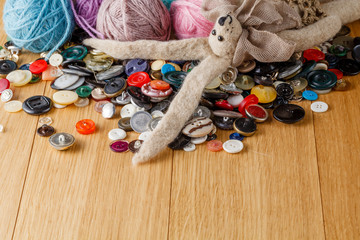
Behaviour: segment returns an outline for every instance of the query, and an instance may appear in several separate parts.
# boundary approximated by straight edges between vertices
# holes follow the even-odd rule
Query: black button
[[[360,73],[360,64],[355,61],[356,60],[348,59],[341,59],[338,64],[338,69],[343,72],[345,76],[354,76]]]
[[[85,80],[86,83],[91,85],[94,86],[101,88],[104,88],[106,84],[106,82],[104,81],[97,80],[93,77],[86,77]]]
[[[228,93],[218,90],[209,89],[205,89],[202,95],[204,98],[212,100],[223,99],[227,99],[229,95]]]
[[[140,149],[141,146],[143,142],[143,140],[135,140],[131,142],[130,141],[128,148],[129,146],[129,150],[133,153],[137,153]]]
[[[161,112],[165,113],[169,107],[171,103],[171,101],[167,100],[163,100],[165,101],[162,101],[156,104],[151,110],[151,112],[157,111],[161,111]]]
[[[62,68],[68,68],[80,66],[81,67],[86,67],[86,63],[84,61],[80,60],[71,59],[69,60],[63,61],[61,65],[64,67]],[[92,72],[89,70],[88,70],[88,71]]]
[[[121,93],[126,86],[126,80],[123,78],[116,78],[112,79],[108,82],[106,84],[104,88],[104,91],[106,95],[121,94]]]
[[[254,134],[257,128],[257,126],[254,120],[247,118],[239,118],[234,121],[234,128],[236,131],[244,136],[250,136]]]
[[[273,113],[273,117],[280,122],[290,124],[295,123],[303,119],[305,115],[305,110],[301,107],[297,105],[291,104],[282,104],[284,105],[280,105],[274,109]]]
[[[147,96],[142,93],[141,88],[140,88],[133,86],[129,86],[127,89],[128,94],[133,98],[139,101],[139,102],[148,103],[150,102],[150,97]]]
[[[220,129],[227,130],[233,130],[234,118],[225,117],[215,116],[212,118],[214,125]]]
[[[277,84],[276,90],[279,98],[280,97],[281,97],[287,100],[291,99],[292,98],[294,94],[294,90],[292,86],[290,84],[286,83],[282,83],[278,85]]]
[[[278,71],[278,66],[274,63],[266,63],[256,62],[256,66],[253,71],[255,75],[264,75],[271,74],[277,71]]]
[[[45,96],[33,96],[24,101],[23,105],[22,106],[24,111],[29,114],[32,115],[40,115],[49,112],[51,109],[53,104],[51,99]]]
[[[6,75],[13,71],[17,69],[17,65],[14,61],[8,60],[1,60],[0,63],[0,74],[2,75]]]
[[[48,137],[54,134],[55,133],[55,129],[52,127],[48,125],[45,124],[43,125],[39,128],[37,130],[38,135],[42,137]]]
[[[360,45],[356,45],[358,46],[355,46],[352,52],[352,55],[353,59],[359,63],[360,63]]]
[[[180,133],[175,139],[175,140],[168,145],[168,147],[174,150],[182,150],[191,140],[191,138],[187,136],[183,135],[185,134]]]
[[[270,75],[254,75],[254,80],[257,84],[265,86],[272,86],[273,84],[273,80],[274,78]]]

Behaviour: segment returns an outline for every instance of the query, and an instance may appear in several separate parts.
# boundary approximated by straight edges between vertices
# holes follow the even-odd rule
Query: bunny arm
[[[188,60],[202,60],[209,56],[212,52],[208,43],[208,38],[196,38],[180,40],[173,40],[165,42],[150,40],[141,40],[130,42],[121,42],[113,40],[103,40],[92,38],[88,39],[85,39],[83,43],[96,49],[102,51],[111,56],[120,59],[130,59],[139,58],[143,59]]]
[[[167,112],[156,128],[142,145],[139,152],[135,154],[132,160],[134,165],[148,161],[162,151],[170,143],[175,139],[182,129],[183,127],[195,110],[199,103],[203,90],[208,83],[217,76],[225,71],[231,64],[233,58],[227,57],[220,58],[212,53],[188,74],[180,90],[172,102]]]

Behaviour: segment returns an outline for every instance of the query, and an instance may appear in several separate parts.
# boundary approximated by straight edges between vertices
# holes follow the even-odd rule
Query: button
[[[330,53],[335,55],[339,57],[343,57],[347,55],[348,49],[343,46],[339,45],[332,45],[329,50]]]
[[[333,90],[338,91],[346,91],[349,87],[349,82],[347,80],[343,79],[339,79],[337,82],[336,86],[333,89]]]
[[[161,71],[155,71],[151,70],[150,73],[150,75],[151,79],[156,80],[161,80],[163,76],[162,75]]]
[[[359,63],[360,63],[360,45],[356,45],[358,46],[355,46],[352,52],[352,55],[353,59]]]
[[[316,70],[311,72],[307,75],[307,77],[308,83],[311,88],[318,90],[322,90],[329,89],[335,86],[337,81],[337,76],[332,72],[324,70]]]
[[[133,73],[140,72],[146,72],[149,70],[149,66],[146,60],[140,59],[133,59],[128,62],[125,67],[125,73],[129,76],[133,74]]]
[[[259,101],[257,96],[253,94],[248,95],[250,96],[245,97],[243,101],[242,101],[238,107],[238,111],[243,115],[241,116],[245,116],[246,115],[245,110],[246,106],[249,105],[254,104],[258,104],[259,102]]]
[[[40,115],[46,113],[50,111],[53,105],[51,99],[45,96],[33,96],[27,99],[26,99],[22,105],[22,109],[27,113],[31,115]]]
[[[18,111],[22,110],[22,103],[19,101],[12,100],[14,101],[10,101],[4,104],[4,110],[11,113],[20,112]]]
[[[168,146],[170,148],[174,150],[182,150],[191,140],[191,138],[180,133]]]
[[[136,87],[132,86],[129,86],[127,89],[128,94],[134,99],[138,100],[140,102],[145,103],[149,103],[150,101],[150,97],[143,94],[141,88]]]
[[[1,96],[1,101],[3,102],[7,102],[11,100],[13,96],[13,91],[10,89],[6,89],[2,91]]]
[[[206,134],[205,136],[196,138],[191,138],[191,143],[198,145],[198,144],[202,144],[202,143],[206,142],[206,141],[208,137]]]
[[[254,120],[247,118],[239,118],[234,121],[234,129],[239,133],[244,136],[248,136],[247,137],[251,136],[256,132],[257,128],[257,126]]]
[[[73,104],[77,107],[84,107],[88,106],[90,102],[89,99],[90,98],[80,98]]]
[[[154,131],[155,129],[162,119],[162,117],[157,117],[153,118],[152,118],[149,123],[148,125],[148,129],[151,131]],[[153,117],[153,115],[151,116]]]
[[[27,70],[16,70],[11,72],[7,75],[6,79],[7,78],[8,79],[10,83],[20,82],[24,81],[24,80],[26,77],[25,71]]]
[[[273,117],[280,122],[290,124],[295,123],[303,119],[305,115],[305,112],[303,108],[297,105],[291,104],[282,104],[275,108],[273,112]]]
[[[67,107],[69,105],[63,105],[55,103],[53,103],[53,106],[58,109],[62,109]]]
[[[230,104],[229,104],[227,100],[219,100],[215,102],[215,106],[221,109],[232,111],[235,108]]]
[[[239,66],[237,68],[240,73],[247,73],[253,70],[256,66],[256,62],[253,60],[249,60],[251,61],[246,61],[244,62]]]
[[[339,36],[346,36],[350,34],[351,32],[350,28],[344,25],[343,25],[339,32],[335,35],[338,37]]]
[[[207,99],[213,100],[222,99],[227,99],[229,95],[229,94],[226,93],[222,91],[218,90],[209,89],[205,89],[202,94],[203,97]]]
[[[119,128],[124,130],[127,131],[132,131],[132,129],[130,123],[130,119],[132,118],[128,117],[123,117],[125,118],[121,118],[118,122],[118,126]]]
[[[96,102],[94,106],[94,110],[98,113],[102,113],[102,110],[105,104],[109,103],[109,101],[105,100],[97,102]]]
[[[155,60],[157,61],[152,62],[151,66],[151,70],[156,71],[160,71],[163,65],[167,63],[163,60]]]
[[[242,135],[236,132],[237,133],[234,133],[230,134],[229,138],[232,140],[244,141],[243,140],[245,137]]]
[[[207,107],[203,106],[198,106],[194,111],[192,116],[194,117],[192,118],[204,117],[206,118],[210,118],[211,116],[211,112]]]
[[[311,104],[311,109],[313,112],[320,113],[326,112],[328,109],[328,104],[327,104],[324,102],[318,101]]]
[[[29,69],[31,72],[31,73],[35,74],[39,74],[43,72],[47,69],[48,65],[46,61],[42,59],[39,59],[35,61],[31,64],[30,63]]]
[[[237,68],[232,67],[228,67],[228,69],[222,74],[221,75],[220,79],[222,84],[227,85],[234,83],[237,78],[238,72]]]
[[[80,46],[75,46],[65,49],[61,54],[65,60],[80,60],[84,59],[88,52],[87,48],[84,46],[78,45]]]
[[[167,63],[173,66],[174,66],[176,72],[177,71],[181,71],[182,70],[180,66],[177,64],[173,62],[171,62]]]
[[[313,70],[328,70],[329,64],[324,60],[318,62],[317,63]]]
[[[173,65],[169,64],[164,64],[161,69],[161,73],[164,75],[169,72],[173,72],[176,71],[175,67]]]
[[[336,75],[338,80],[342,79],[343,78],[343,74],[340,70],[336,69],[328,69],[328,71],[332,72]]]
[[[55,149],[60,150],[66,150],[73,146],[75,142],[75,137],[68,133],[58,133],[53,135],[49,138],[50,145],[51,144]]]
[[[315,67],[317,63],[316,61],[312,60],[310,61],[308,61],[303,64],[301,72],[295,76],[294,75],[294,79],[305,78],[309,72],[311,72]]]
[[[86,63],[85,62],[81,60],[69,59],[70,60],[63,61],[61,65],[64,68],[70,68],[72,66],[78,66],[85,67],[86,65]],[[89,71],[91,72],[90,69]]]
[[[57,67],[56,67],[49,65],[45,71],[41,74],[41,78],[45,81],[53,81],[58,78],[62,75],[63,75],[61,68]]]
[[[114,65],[107,70],[96,74],[96,79],[100,81],[108,80],[109,79],[120,76],[125,70],[125,67],[121,65]]]
[[[128,77],[127,82],[129,86],[133,86],[141,88],[143,85],[150,82],[150,78],[148,74],[145,72],[137,72],[132,74]]]
[[[58,90],[62,90],[73,85],[74,84],[79,80],[79,76],[70,74],[63,74],[63,75],[59,77],[53,82],[51,87],[54,89]]]
[[[337,65],[339,61],[339,58],[338,57],[334,55],[329,53],[330,54],[326,54],[326,58],[325,59],[329,64],[329,68],[335,68]]]
[[[272,87],[260,85],[257,85],[251,89],[251,94],[252,94],[256,95],[259,101],[259,103],[263,103],[264,104],[273,102],[276,98],[277,97],[277,93],[275,89]]]
[[[153,118],[163,117],[165,114],[162,112],[158,110],[154,110],[156,111],[152,111],[151,114]]]
[[[114,97],[118,96],[123,92],[127,85],[126,84],[126,80],[123,78],[115,78],[106,83],[106,84],[104,88],[104,92],[107,97]]]
[[[260,84],[258,85],[268,86],[272,86],[274,81],[276,78],[271,75],[255,75],[254,78],[255,83]]]
[[[53,53],[49,59],[49,64],[52,66],[57,67],[61,65],[63,61],[63,57],[62,55],[58,53],[54,53],[54,55]]]
[[[211,119],[203,117],[199,117],[191,120],[186,124],[182,131],[183,134],[189,137],[202,137],[210,133],[212,130],[214,126],[213,121],[212,123]]]
[[[228,103],[234,107],[237,108],[244,99],[244,97],[240,94],[238,95],[234,95],[230,96],[227,100]]]
[[[121,153],[126,152],[129,150],[129,143],[127,141],[121,140],[116,140],[118,141],[113,141],[115,142],[110,143],[110,149],[115,152]]]
[[[107,119],[108,119],[112,118],[115,114],[116,108],[115,110],[115,105],[112,103],[109,102],[104,105],[103,105],[102,109],[102,113],[101,111],[103,117]]]
[[[223,143],[221,141],[217,140],[212,140],[208,142],[207,145],[207,149],[210,151],[214,152],[218,152],[222,150],[223,148]]]
[[[221,90],[227,93],[237,95],[242,93],[244,91],[241,89],[237,88],[235,84],[233,83],[226,85],[220,85],[220,90]]]
[[[144,141],[150,138],[151,132],[150,131],[146,131],[146,132],[141,133],[138,137],[139,140],[143,140]]]
[[[360,64],[355,61],[356,60],[348,59],[341,59],[337,65],[339,70],[342,71],[345,76],[354,76],[360,73]]]
[[[136,132],[140,133],[148,131],[148,127],[151,120],[152,120],[152,116],[148,112],[142,111],[138,111],[140,112],[137,112],[132,116],[130,120],[130,124],[133,130]]]
[[[224,130],[233,130],[233,128],[234,118],[225,117],[215,116],[213,117],[214,125],[217,127]]]
[[[250,118],[255,120],[256,122],[260,123],[266,121],[268,117],[268,113],[266,110],[266,109],[259,105],[255,104],[251,105],[247,105],[245,108],[245,110],[246,116]]]
[[[303,52],[303,57],[308,61],[314,60],[314,61],[318,62],[318,61],[326,59],[325,58],[325,54],[319,50],[315,49],[308,49]]]
[[[129,150],[133,153],[137,153],[140,149],[142,145],[142,143],[145,141],[141,140],[135,140],[129,143]]]
[[[96,128],[95,123],[93,120],[89,119],[85,119],[78,121],[76,124],[76,128],[77,132],[81,134],[86,135],[94,133]]]
[[[103,100],[108,98],[104,93],[103,89],[101,88],[96,88],[92,90],[91,95],[93,99],[98,101]]]
[[[349,49],[353,49],[354,45],[354,38],[349,36],[339,36],[341,37],[336,37],[333,41],[333,45],[339,45],[345,47]]]
[[[304,90],[308,85],[308,83],[306,79],[304,78],[297,78],[299,79],[295,79],[291,81],[290,80],[290,85],[291,85],[294,91],[294,93],[300,92]]]
[[[131,117],[137,112],[136,107],[132,104],[128,104],[124,106],[123,106],[120,112],[121,117],[124,118]]]
[[[63,68],[62,71],[67,74],[76,75],[82,77],[90,77],[94,74],[91,72],[89,74],[88,70],[81,67],[72,67],[71,69],[69,68]]]
[[[54,93],[52,98],[55,103],[62,105],[69,105],[74,103],[78,100],[78,96],[75,92],[71,91],[63,90],[64,91],[59,91],[55,93]]]
[[[248,90],[252,89],[255,85],[255,81],[254,80],[251,76],[247,75],[239,75],[236,80],[235,83],[236,87],[239,88],[243,90]]]
[[[219,77],[215,77],[211,82],[206,85],[205,89],[215,89],[219,87],[221,83],[221,78]]]
[[[285,79],[290,76],[299,71],[299,70],[301,71],[302,66],[302,62],[299,60],[295,61],[297,62],[290,62],[282,63],[285,65],[279,69],[278,79]]]
[[[170,89],[170,85],[166,82],[161,80],[154,80],[150,82],[150,85],[152,89],[158,90],[165,91],[169,89]]]
[[[31,81],[32,81],[33,77],[33,75],[30,71],[26,70],[23,70],[24,75],[24,79],[23,77],[22,81],[15,81],[13,82],[13,86],[18,87],[23,86],[27,84]],[[12,74],[11,72],[8,76],[11,74]],[[21,71],[20,69],[19,71]]]
[[[115,60],[111,57],[105,54],[99,55],[95,55],[89,54],[84,58],[84,62],[86,63],[86,68],[94,72],[101,72],[106,70],[110,68],[112,65],[114,61]]]
[[[265,63],[257,62],[256,66],[253,71],[255,75],[265,75],[270,74],[270,75],[278,70],[276,63]]]
[[[0,124],[0,130],[1,134],[3,132],[5,132],[5,130],[4,126]]]
[[[237,153],[241,152],[244,146],[242,142],[237,140],[227,140],[227,141],[223,143],[223,148],[226,152],[234,154]]]
[[[288,100],[292,99],[292,98],[294,94],[294,90],[292,86],[290,84],[286,83],[282,83],[276,86],[276,91],[278,96],[284,98],[282,99]]]
[[[213,115],[216,116],[222,117],[235,118],[239,118],[244,116],[240,113],[232,111],[222,110],[215,110],[214,112],[213,110]]]
[[[4,79],[0,79],[0,96],[1,94],[4,90],[9,89],[10,85],[10,84],[9,80],[2,78]]]
[[[51,125],[53,121],[51,117],[43,117],[41,118],[40,118],[38,123],[42,125],[46,124],[47,125]]]
[[[86,98],[90,96],[92,91],[92,89],[88,86],[82,86],[78,88],[77,87],[76,92],[80,98]]]
[[[13,71],[17,69],[17,65],[14,61],[8,60],[0,60],[0,75],[6,75]]]
[[[43,125],[37,129],[37,134],[42,137],[48,137],[54,134],[55,133],[55,129],[52,127],[48,125],[45,124]]]
[[[191,152],[196,150],[196,148],[195,144],[194,144],[190,142],[189,144],[188,142],[188,144],[184,146],[183,150],[186,152]]]
[[[127,135],[125,131],[122,129],[116,128],[118,129],[113,129],[109,131],[108,136],[111,141],[112,139],[112,141],[125,139]]]
[[[187,75],[187,73],[182,71],[169,71],[164,74],[163,79],[165,81],[176,88],[180,88]]]
[[[305,90],[307,91],[304,91],[302,95],[304,99],[305,98],[307,100],[314,101],[318,99],[318,95],[313,91],[309,90]]]

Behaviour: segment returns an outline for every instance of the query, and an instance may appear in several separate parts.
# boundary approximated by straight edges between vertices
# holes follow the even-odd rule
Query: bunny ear
[[[202,13],[204,17],[213,22],[215,22],[216,21],[218,17],[228,14],[228,13],[233,12],[240,6],[240,1],[242,0],[203,0],[202,7]]]

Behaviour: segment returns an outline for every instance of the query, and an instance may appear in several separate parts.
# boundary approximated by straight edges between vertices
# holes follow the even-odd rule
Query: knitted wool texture
[[[228,55],[224,54],[228,51],[235,50],[239,37],[239,30],[235,34],[234,39],[228,39],[222,45],[228,44],[227,50],[223,51],[216,49],[215,45],[211,44],[215,36],[210,35],[209,39],[201,38],[181,40],[166,42],[148,41],[120,42],[108,40],[90,39],[85,40],[84,44],[91,46],[117,58],[123,59],[132,58],[157,59],[188,60],[197,59],[202,60],[198,66],[193,69],[186,78],[182,87],[170,106],[168,111],[162,120],[156,128],[151,134],[150,138],[144,142],[140,150],[133,158],[133,163],[136,164],[148,161],[162,151],[177,135],[181,130],[184,124],[196,107],[204,87],[211,80],[226,70],[233,60],[234,52]],[[295,43],[295,51],[302,51],[319,44],[333,37],[340,29],[342,25],[351,22],[360,18],[360,1],[356,0],[335,0],[320,6],[326,12],[327,16],[308,26],[298,29],[285,30],[275,34],[280,37],[285,41]],[[215,29],[222,31],[221,26],[216,24]],[[229,11],[226,11],[220,14],[228,15]]]

